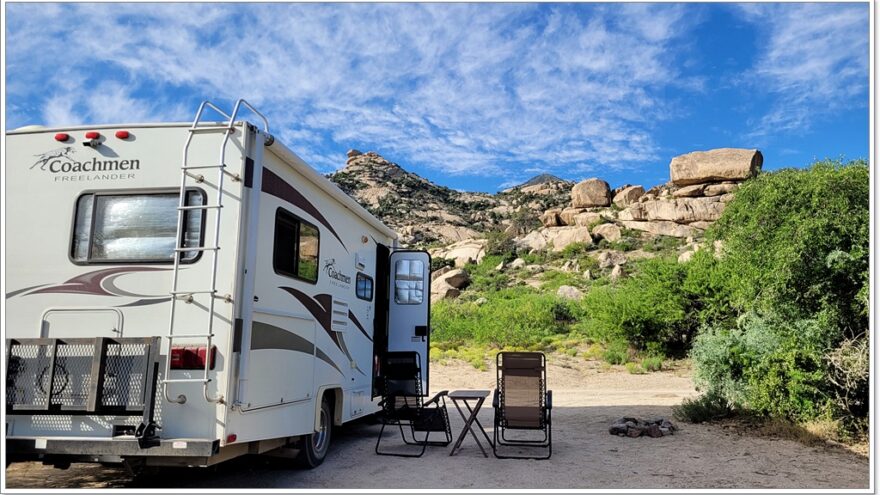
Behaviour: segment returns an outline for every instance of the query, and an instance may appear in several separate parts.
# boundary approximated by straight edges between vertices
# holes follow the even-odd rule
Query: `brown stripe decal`
[[[252,325],[251,350],[275,349],[282,350],[288,350],[296,352],[301,352],[310,355],[314,355],[331,366],[342,374],[340,367],[335,364],[329,356],[306,339],[294,333],[282,328],[270,324],[254,321]]]
[[[282,286],[280,288],[286,291],[296,298],[313,316],[335,344],[342,350],[335,331],[334,333],[331,328],[331,311],[326,307],[330,305],[322,304],[308,295],[296,289],[290,287]],[[331,296],[327,295],[319,295],[318,297],[326,296],[327,299]]]
[[[150,271],[167,271],[168,269],[148,267],[119,267],[93,271],[85,273],[70,279],[63,283],[32,291],[28,295],[46,293],[61,293],[84,294],[107,296],[141,296],[143,295],[124,292],[121,294],[114,292],[115,287],[112,282],[105,287],[105,281],[112,279],[114,275],[118,276],[128,273]]]
[[[351,310],[349,310],[348,317],[360,331],[364,334],[366,338],[372,342],[373,340],[356,317]]]
[[[286,201],[301,209],[327,228],[339,241],[346,250],[349,251],[333,227],[314,205],[299,192],[283,179],[264,166],[262,176],[262,191]]]
[[[351,361],[355,361],[342,338],[337,332],[333,331],[331,326],[332,302],[332,296],[328,294],[319,294],[312,298],[307,294],[291,287],[282,286],[278,288],[286,291],[292,295],[310,312],[341,352]],[[358,366],[357,370],[363,374],[365,374]]]

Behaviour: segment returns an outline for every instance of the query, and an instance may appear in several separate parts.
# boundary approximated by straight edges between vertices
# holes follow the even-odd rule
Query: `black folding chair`
[[[375,450],[378,455],[391,455],[405,457],[421,457],[428,446],[448,446],[452,440],[452,435],[445,404],[446,391],[442,391],[427,401],[423,401],[421,386],[421,366],[419,353],[413,352],[390,352],[384,357],[382,370],[383,384],[380,419],[382,423]],[[413,448],[411,452],[389,451],[381,451],[380,446],[385,428],[390,425],[397,425],[404,443],[421,447],[416,454]],[[429,440],[432,433],[444,433],[444,440]],[[410,438],[406,435],[405,430],[409,430]],[[423,433],[424,438],[416,438]]]
[[[496,356],[497,372],[497,388],[493,397],[494,417],[494,441],[493,450],[496,458],[537,459],[549,459],[552,453],[551,416],[552,402],[552,392],[547,390],[546,377],[546,360],[544,354],[539,352],[501,352]],[[506,434],[508,430],[524,430],[542,433],[542,439],[531,433],[515,438],[508,438]],[[536,455],[503,454],[499,451],[520,451],[525,448],[546,451]]]

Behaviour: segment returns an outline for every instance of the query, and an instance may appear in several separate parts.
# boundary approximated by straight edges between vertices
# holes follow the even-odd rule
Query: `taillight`
[[[65,133],[57,133],[54,137],[55,140],[60,142],[64,142],[68,141],[70,137],[69,134]]]
[[[85,133],[85,138],[90,140],[95,139],[99,139],[101,135],[100,134],[99,132],[95,131],[90,131]]]
[[[125,130],[119,130],[115,132],[115,134],[116,138],[121,139],[127,139],[131,136],[130,135],[129,131]]]
[[[214,369],[216,354],[216,346],[211,347],[210,357],[209,359],[206,346],[175,346],[171,348],[171,356],[170,369],[177,369],[187,370],[198,369],[204,369],[207,359],[209,363],[209,369]]]

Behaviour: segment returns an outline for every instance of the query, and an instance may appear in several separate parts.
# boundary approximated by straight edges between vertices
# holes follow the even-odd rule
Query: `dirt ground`
[[[553,457],[547,461],[494,459],[484,458],[471,437],[466,438],[461,451],[450,458],[448,447],[431,447],[421,459],[382,457],[373,454],[378,426],[364,421],[336,428],[330,453],[322,466],[311,471],[292,468],[282,461],[253,457],[240,458],[210,469],[167,469],[132,478],[121,469],[77,463],[64,472],[36,463],[17,463],[6,470],[7,488],[97,488],[101,487],[230,488],[402,488],[406,489],[573,488],[720,488],[856,489],[869,487],[869,459],[834,446],[808,446],[789,440],[755,435],[733,425],[675,423],[680,429],[673,435],[660,438],[623,438],[607,433],[611,421],[624,415],[646,418],[671,416],[671,407],[696,394],[686,368],[641,375],[605,369],[596,363],[561,356],[552,358],[548,370],[548,383],[553,392]],[[494,389],[495,370],[479,371],[466,364],[432,365],[431,390]],[[478,417],[491,436],[492,408],[488,400]],[[454,436],[462,430],[463,422],[450,401],[448,405]],[[400,438],[386,433],[389,445]]]

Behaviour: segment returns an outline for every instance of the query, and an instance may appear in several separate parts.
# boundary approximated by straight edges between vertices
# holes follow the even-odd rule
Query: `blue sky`
[[[806,165],[816,158],[867,158],[869,142],[868,73],[869,4],[115,4],[6,4],[6,120],[8,129],[35,123],[46,125],[190,120],[200,101],[206,98],[228,105],[243,96],[267,114],[276,136],[323,173],[342,167],[347,149],[372,150],[438,183],[459,189],[493,192],[545,171],[573,181],[597,175],[615,186],[628,183],[650,186],[667,181],[669,159],[682,153],[719,147],[761,148],[766,169]]]

